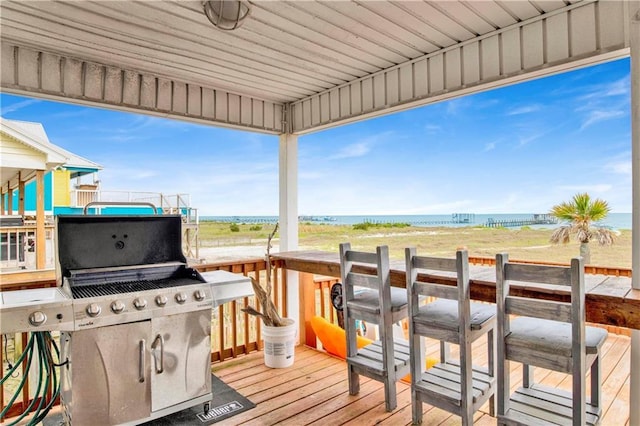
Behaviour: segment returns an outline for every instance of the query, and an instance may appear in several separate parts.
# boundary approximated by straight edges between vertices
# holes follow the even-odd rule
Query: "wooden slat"
[[[457,287],[450,286],[438,284],[425,283],[417,281],[414,281],[413,285],[415,292],[420,295],[447,299],[452,300],[458,300],[459,292]]]
[[[542,300],[533,300],[529,298],[507,297],[505,303],[505,311],[507,314],[522,315],[530,317],[545,319],[552,319],[556,321],[571,322],[571,304],[560,304],[557,302],[553,302]]]
[[[505,280],[531,282],[540,284],[567,285],[570,281],[570,270],[566,268],[561,268],[552,266],[540,265],[512,264],[511,263],[506,266],[505,275]]]
[[[350,285],[378,290],[380,286],[378,277],[364,274],[354,273],[349,273],[346,278],[350,284]]]

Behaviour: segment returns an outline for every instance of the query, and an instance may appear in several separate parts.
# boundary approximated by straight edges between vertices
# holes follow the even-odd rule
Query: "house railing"
[[[173,194],[169,195],[155,192],[115,191],[111,190],[107,191],[95,189],[84,189],[80,188],[71,191],[71,195],[70,206],[77,208],[84,208],[88,203],[93,202],[121,203],[140,202],[150,203],[157,207],[162,214],[179,214],[183,216],[186,223],[198,223],[199,220],[197,210],[190,205],[190,194]]]
[[[45,256],[45,268],[54,268],[55,226],[51,224],[45,226],[45,247],[38,247],[36,235],[37,229],[36,225],[24,225],[12,227],[8,227],[4,226],[0,227],[0,267],[3,272],[23,270],[36,268],[36,262],[38,250],[44,250]]]

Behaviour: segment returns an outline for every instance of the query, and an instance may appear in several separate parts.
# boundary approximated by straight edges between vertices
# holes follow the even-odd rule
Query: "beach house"
[[[46,216],[65,214],[82,213],[82,207],[95,196],[95,192],[84,192],[99,190],[98,172],[104,167],[96,163],[68,151],[50,142],[44,127],[40,123],[1,119],[0,121],[0,153],[2,157],[2,208],[5,215],[19,214],[26,217],[36,216],[36,186],[35,177],[37,169],[43,171],[43,181],[44,211]],[[19,191],[22,185],[25,191]]]
[[[185,223],[185,251],[191,257],[197,257],[197,210],[191,207],[189,194],[168,195],[164,193],[102,190],[98,172],[103,169],[101,165],[66,150],[52,143],[41,123],[12,120],[0,118],[0,159],[1,169],[0,234],[1,238],[0,255],[0,264],[3,268],[35,269],[38,262],[38,255],[43,255],[44,267],[53,267],[54,217],[63,214],[144,214],[155,213],[151,208],[157,208],[157,213],[182,215]],[[40,221],[45,230],[43,242],[37,243],[37,228]]]

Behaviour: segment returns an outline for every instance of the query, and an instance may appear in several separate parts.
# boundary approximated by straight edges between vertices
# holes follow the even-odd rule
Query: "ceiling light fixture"
[[[230,31],[239,28],[250,13],[250,3],[246,0],[210,0],[202,2],[205,14],[211,23],[219,29]]]

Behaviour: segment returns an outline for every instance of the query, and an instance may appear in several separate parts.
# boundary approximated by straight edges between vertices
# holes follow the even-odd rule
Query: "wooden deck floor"
[[[381,383],[362,377],[360,394],[353,396],[348,395],[346,368],[344,361],[320,351],[301,346],[296,351],[294,367],[284,369],[271,369],[264,366],[262,351],[214,365],[213,370],[218,377],[256,404],[255,408],[217,424],[222,425],[339,425],[411,425],[411,406],[409,386],[402,382],[397,383],[398,407],[391,414],[384,411],[384,391]],[[630,339],[625,336],[610,334],[603,348],[604,354],[602,365],[603,389],[603,414],[602,425],[621,426],[628,424],[630,357]],[[439,409],[424,404],[424,425],[449,425],[460,424],[459,418]],[[536,368],[534,378],[544,384],[570,390],[569,376]],[[488,407],[485,406],[474,418],[474,425],[496,425],[496,420],[488,415]],[[512,372],[512,386],[519,386],[521,381],[521,367],[513,367]],[[426,347],[428,355],[434,356],[436,347],[433,342]],[[474,354],[482,349],[481,344],[474,348]],[[483,362],[482,357],[478,356],[479,363]]]

